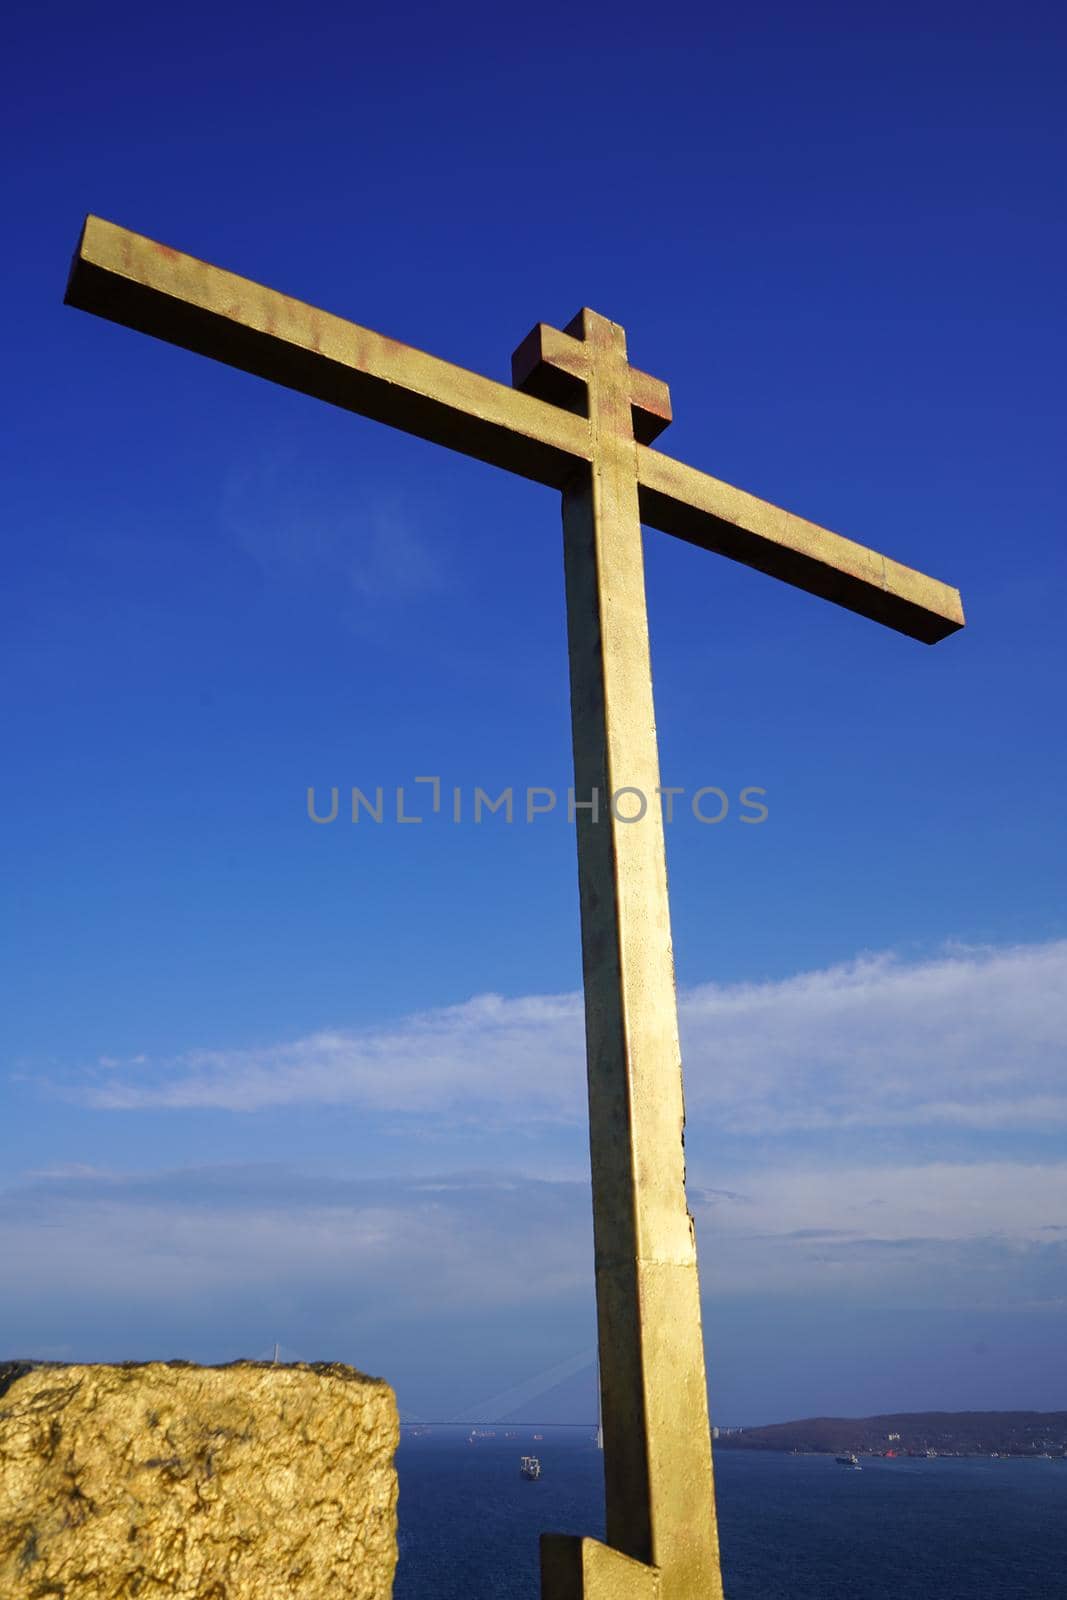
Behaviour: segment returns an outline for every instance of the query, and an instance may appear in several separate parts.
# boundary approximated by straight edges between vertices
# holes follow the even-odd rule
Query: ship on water
[[[537,1480],[541,1474],[541,1464],[538,1457],[530,1455],[523,1455],[520,1459],[520,1474],[524,1479]]]
[[[839,1464],[848,1468],[856,1470],[862,1470],[857,1456],[853,1451],[835,1456],[835,1461]]]

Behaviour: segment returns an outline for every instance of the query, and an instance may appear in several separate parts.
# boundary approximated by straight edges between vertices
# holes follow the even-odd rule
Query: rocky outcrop
[[[276,1366],[251,1361],[210,1368],[178,1362],[110,1365],[0,1364],[0,1595],[11,1600],[389,1600],[395,1567],[397,1486],[393,1462],[399,1426],[393,1393],[386,1384],[340,1364]]]

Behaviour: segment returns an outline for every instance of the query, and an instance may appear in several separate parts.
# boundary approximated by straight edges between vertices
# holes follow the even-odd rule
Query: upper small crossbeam
[[[587,416],[587,388],[594,366],[594,351],[589,336],[594,315],[585,308],[561,331],[539,322],[511,357],[513,386],[583,416]],[[625,370],[630,401],[633,438],[643,444],[650,444],[673,419],[667,384],[629,366],[625,359],[625,342],[623,337],[618,355]],[[613,323],[605,326],[622,335]]]
[[[516,354],[516,387],[508,387],[191,257],[91,215],[86,221],[67,284],[67,303],[559,489],[592,457],[593,438],[580,401],[585,372],[580,317],[563,332],[540,325]],[[929,644],[965,625],[959,591],[648,447],[671,417],[666,384],[629,368],[635,464],[641,522],[759,570]]]

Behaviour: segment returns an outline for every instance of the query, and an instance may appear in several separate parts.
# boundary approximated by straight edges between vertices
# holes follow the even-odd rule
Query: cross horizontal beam
[[[90,215],[86,221],[67,285],[67,303],[562,490],[592,455],[589,419],[538,397],[488,379]],[[643,445],[635,444],[640,516],[644,523],[750,566],[929,644],[965,625],[959,591]]]

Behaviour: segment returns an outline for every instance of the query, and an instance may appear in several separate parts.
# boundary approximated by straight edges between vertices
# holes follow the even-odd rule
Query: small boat
[[[539,1458],[529,1455],[525,1455],[520,1458],[520,1474],[524,1479],[537,1480],[541,1474],[541,1464]]]
[[[834,1457],[837,1464],[856,1470],[862,1470],[856,1454],[852,1452],[841,1454]]]

